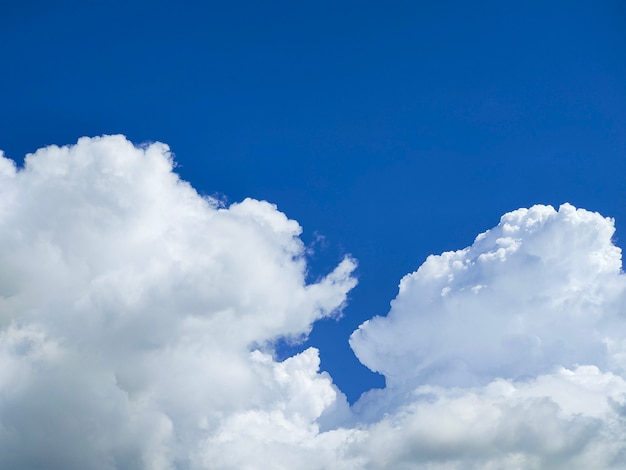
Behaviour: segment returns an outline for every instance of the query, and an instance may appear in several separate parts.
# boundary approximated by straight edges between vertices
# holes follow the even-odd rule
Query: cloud
[[[302,338],[317,320],[340,312],[354,281],[355,260],[347,258],[318,283],[306,284],[306,250],[299,237],[301,228],[270,203],[248,199],[228,207],[200,195],[176,175],[168,147],[158,143],[136,147],[121,136],[81,139],[74,146],[44,148],[26,157],[24,169],[0,156],[0,467],[16,469],[289,469],[619,468],[626,457],[625,285],[620,250],[612,244],[613,220],[565,204],[558,211],[541,205],[504,214],[498,226],[478,236],[471,248],[429,257],[417,271],[404,277],[389,313],[364,323],[349,340],[362,363],[386,376],[387,388],[366,392],[351,409],[327,373],[319,371],[319,353],[312,347],[280,363],[273,358],[272,342],[281,337]]]
[[[47,147],[27,156],[24,168],[17,170],[10,160],[0,159],[0,442],[0,468],[188,468],[208,437],[217,434],[243,410],[281,410],[287,423],[312,423],[339,396],[327,375],[318,373],[317,351],[310,349],[280,365],[259,350],[281,336],[298,337],[308,333],[314,321],[340,310],[356,280],[351,275],[356,263],[346,257],[331,274],[313,284],[306,284],[305,248],[299,238],[301,227],[270,204],[249,199],[226,208],[198,194],[174,173],[168,147],[159,143],[137,148],[121,136],[79,140],[73,147]]]
[[[371,435],[382,434],[380,455],[390,454],[388,462],[379,464],[400,468],[403,461],[410,467],[417,462],[436,462],[447,468],[619,468],[626,452],[624,418],[626,387],[624,378],[625,298],[626,281],[621,271],[621,251],[611,241],[615,228],[612,220],[564,203],[557,212],[550,206],[536,206],[505,214],[497,226],[478,236],[471,247],[431,257],[415,272],[404,277],[387,316],[374,318],[362,324],[349,340],[362,363],[386,376],[387,389],[366,394],[354,407],[362,419],[372,424]]]
[[[478,236],[471,248],[429,257],[417,271],[404,277],[400,284],[399,292],[387,317],[377,317],[365,323],[352,335],[351,343],[359,358],[371,368],[385,374],[390,384],[398,382],[433,383],[458,386],[478,384],[499,377],[518,379],[551,371],[555,367],[589,363],[604,367],[621,367],[620,355],[623,348],[617,344],[626,332],[623,309],[625,280],[621,273],[621,251],[610,241],[614,232],[613,221],[564,203],[557,213],[552,207],[540,206],[514,211],[503,216],[498,226]]]

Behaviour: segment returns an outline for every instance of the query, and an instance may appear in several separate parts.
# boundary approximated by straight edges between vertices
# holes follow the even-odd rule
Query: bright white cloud
[[[357,354],[365,364],[383,373],[391,383],[410,380],[420,383],[436,383],[459,386],[475,384],[498,377],[511,378],[532,377],[561,365],[568,367],[589,363],[605,367],[616,362],[608,345],[623,336],[626,330],[620,304],[624,296],[625,280],[621,275],[621,251],[612,244],[613,222],[595,214],[564,204],[557,213],[552,207],[538,206],[505,214],[497,227],[478,236],[474,244],[466,249],[429,257],[419,270],[402,278],[399,293],[388,316],[375,318],[360,327],[351,340]]]
[[[388,388],[367,392],[351,409],[326,373],[320,372],[317,350],[309,349],[280,363],[272,359],[271,342],[281,336],[297,337],[308,334],[314,321],[339,311],[353,285],[355,262],[348,258],[318,283],[306,284],[306,263],[299,225],[268,203],[248,199],[225,209],[217,201],[201,197],[175,174],[167,146],[159,143],[136,148],[122,136],[82,139],[74,146],[45,148],[27,157],[23,170],[0,156],[0,467],[16,469],[321,469],[622,468],[626,457],[626,297],[620,250],[612,244],[613,221],[566,204],[557,211],[543,205],[506,214],[498,226],[477,237],[471,248],[430,257],[416,272],[405,276],[388,315],[367,321],[350,337],[351,344],[362,363],[386,376]]]
[[[366,394],[354,407],[362,419],[373,423],[372,434],[383,433],[391,442],[381,447],[380,454],[389,456],[395,468],[420,462],[439,463],[446,468],[622,468],[626,451],[624,419],[626,396],[624,349],[626,334],[625,279],[621,271],[621,251],[610,241],[615,229],[612,220],[564,203],[557,212],[552,207],[538,206],[505,214],[496,227],[478,236],[471,247],[430,257],[417,271],[404,277],[387,316],[370,319],[351,335],[351,344],[361,362],[386,376],[387,389]]]
[[[255,349],[280,336],[298,336],[308,333],[313,322],[340,309],[355,281],[351,274],[356,264],[348,258],[319,283],[306,285],[305,248],[298,237],[302,228],[270,204],[249,199],[224,209],[214,200],[202,198],[173,172],[168,148],[160,143],[137,148],[121,136],[79,140],[75,146],[46,148],[26,157],[25,168],[18,171],[7,158],[0,160],[0,457],[1,468],[94,468],[185,468],[203,460],[201,450],[210,435],[225,439],[227,427],[242,413],[281,412],[284,428],[314,427],[315,420],[339,396],[327,376],[318,374],[317,351],[309,350],[280,365]]]

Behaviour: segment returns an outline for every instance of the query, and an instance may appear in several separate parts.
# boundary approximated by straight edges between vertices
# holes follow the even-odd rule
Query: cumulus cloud
[[[564,203],[557,213],[552,207],[540,206],[514,211],[503,216],[498,226],[478,236],[471,248],[429,257],[416,272],[404,277],[400,284],[399,293],[387,317],[377,317],[364,324],[352,336],[351,343],[362,362],[385,375],[390,383],[408,380],[459,386],[475,384],[498,377],[517,379],[551,371],[554,367],[590,363],[604,367],[618,367],[620,362],[612,351],[614,343],[625,332],[622,305],[625,281],[621,274],[621,251],[612,244],[613,221]]]
[[[396,468],[425,461],[442,468],[622,468],[626,451],[624,419],[626,384],[623,378],[626,329],[624,304],[626,281],[621,271],[621,251],[611,242],[615,227],[612,220],[564,203],[557,212],[550,206],[536,206],[505,214],[497,226],[478,236],[470,248],[429,257],[417,271],[404,277],[388,314],[363,323],[349,340],[361,362],[386,376],[387,389],[366,393],[354,407],[363,421],[372,422],[371,435],[383,434],[380,455],[388,455]]]
[[[386,376],[386,389],[368,391],[351,408],[328,374],[319,370],[319,354],[313,347],[280,363],[273,356],[272,343],[280,337],[301,338],[311,330],[314,321],[340,312],[354,283],[355,260],[347,258],[318,283],[306,284],[306,261],[300,226],[268,203],[249,199],[228,207],[202,196],[176,175],[168,147],[158,143],[136,147],[121,136],[106,136],[63,147],[50,146],[28,156],[20,170],[10,160],[0,156],[0,467],[18,469],[289,469],[622,468],[626,457],[626,352],[625,286],[620,250],[612,244],[613,221],[566,204],[557,210],[541,205],[505,214],[496,227],[478,236],[470,248],[429,257],[417,271],[403,278],[389,314],[364,323],[349,340],[361,362]]]
[[[44,148],[26,158],[24,168],[19,170],[7,159],[0,159],[0,468],[185,468],[202,460],[201,451],[210,436],[221,436],[239,413],[276,410],[284,415],[283,426],[312,427],[323,410],[337,400],[338,394],[327,375],[318,373],[317,351],[310,349],[284,363],[276,364],[264,348],[279,336],[296,337],[307,334],[315,320],[338,312],[354,284],[354,261],[347,258],[330,274],[315,284],[305,284],[306,266],[300,226],[268,203],[249,199],[224,209],[212,199],[202,198],[173,172],[169,149],[161,143],[137,148],[121,136],[79,140],[75,146]]]

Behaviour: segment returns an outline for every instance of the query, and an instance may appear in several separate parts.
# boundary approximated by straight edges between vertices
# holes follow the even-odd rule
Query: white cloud
[[[388,316],[371,319],[349,339],[361,362],[386,376],[388,388],[367,392],[351,409],[327,373],[320,373],[318,352],[311,348],[280,363],[271,358],[271,341],[281,336],[307,335],[313,322],[339,310],[353,285],[355,262],[348,258],[318,283],[306,285],[305,248],[299,238],[300,227],[270,204],[249,199],[226,208],[198,194],[174,173],[167,146],[159,143],[137,148],[120,136],[82,139],[71,147],[48,147],[28,156],[23,169],[0,157],[0,467],[16,469],[292,469],[622,468],[626,457],[625,287],[620,250],[612,244],[613,221],[566,204],[557,211],[543,205],[506,214],[497,227],[477,237],[471,248],[430,257],[417,271],[404,278]]]
[[[336,400],[337,393],[328,376],[318,374],[317,351],[309,350],[280,365],[259,352],[249,355],[252,348],[284,335],[297,337],[309,332],[312,322],[340,309],[355,281],[351,274],[356,264],[346,258],[329,276],[314,284],[305,284],[306,266],[299,226],[270,204],[250,199],[223,209],[214,201],[201,197],[174,173],[167,146],[158,143],[138,149],[121,136],[79,140],[75,147],[48,147],[26,157],[25,169],[17,171],[8,159],[0,159],[0,310],[0,468],[33,468],[43,461],[46,468],[187,468],[210,435],[224,435],[222,428],[240,413],[277,409],[285,414],[285,424],[311,426],[324,409]]]
[[[565,204],[557,211],[542,205],[505,214],[498,226],[478,236],[474,244],[466,249],[429,257],[419,270],[404,277],[388,316],[375,318],[364,324],[352,336],[351,343],[360,359],[371,368],[384,374],[392,385],[398,382],[432,383],[459,386],[480,384],[497,377],[518,379],[552,371],[555,367],[589,363],[604,367],[617,366],[616,352],[607,349],[626,332],[624,320],[620,306],[624,296],[625,280],[620,274],[622,253],[610,242],[614,231],[612,220]]]
[[[624,416],[626,385],[624,379],[625,279],[621,271],[621,251],[610,241],[614,231],[613,220],[564,204],[558,211],[542,205],[505,214],[498,226],[478,236],[471,247],[430,257],[417,271],[404,277],[388,315],[368,320],[351,336],[351,344],[362,363],[386,376],[387,389],[366,394],[354,407],[361,419],[371,422],[371,436],[380,435],[380,453],[391,460],[379,463],[380,467],[429,462],[450,468],[620,468],[626,454]]]
[[[610,373],[603,374],[596,367],[588,366],[570,370],[565,369],[524,382],[497,379],[483,387],[457,388],[430,386],[418,387],[405,397],[406,403],[370,426],[361,450],[368,453],[372,468],[417,468],[467,468],[560,468],[564,469],[607,468],[622,468],[626,434],[623,419],[624,395],[626,391],[626,381]]]

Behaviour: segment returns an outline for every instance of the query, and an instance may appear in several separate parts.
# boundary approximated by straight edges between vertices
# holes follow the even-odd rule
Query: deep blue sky
[[[504,212],[537,203],[559,204],[566,201],[617,219],[619,246],[626,237],[626,8],[622,1],[436,2],[289,2],[43,1],[4,2],[0,11],[0,148],[16,160],[44,145],[74,143],[79,136],[122,133],[135,142],[162,140],[176,153],[180,174],[204,194],[218,194],[233,203],[247,196],[269,200],[304,226],[303,239],[316,250],[311,260],[313,278],[326,272],[347,252],[360,260],[359,283],[342,320],[318,323],[308,343],[320,347],[323,366],[352,400],[371,386],[382,386],[382,379],[360,366],[347,344],[348,336],[365,318],[386,313],[402,276],[418,267],[428,254],[468,246],[478,233],[495,225]]]

